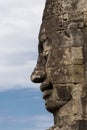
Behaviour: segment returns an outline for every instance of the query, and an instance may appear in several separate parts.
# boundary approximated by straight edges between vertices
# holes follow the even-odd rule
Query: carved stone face
[[[77,29],[75,23],[74,24],[75,27],[73,27],[70,29],[64,29],[66,30],[59,29],[62,27],[61,24],[58,26],[59,30],[57,30],[57,26],[55,24],[55,18],[54,21],[51,21],[50,19],[50,26],[49,26],[43,22],[43,24],[42,24],[39,36],[39,40],[38,51],[39,53],[36,67],[34,71],[31,76],[31,80],[36,83],[41,83],[41,87],[40,85],[41,90],[43,93],[43,99],[45,99],[45,103],[47,110],[53,113],[68,102],[72,97],[71,94],[73,84],[81,83],[83,82],[84,72],[82,64],[83,64],[82,45],[83,43],[82,38],[82,34],[80,29]]]
[[[70,58],[70,56],[68,56],[69,51],[70,52],[69,48],[61,48],[62,44],[62,36],[65,36],[60,32],[56,32],[52,33],[48,32],[44,32],[46,31],[45,29],[41,29],[39,37],[39,43],[38,50],[39,52],[37,64],[35,69],[31,76],[31,80],[36,83],[41,83],[41,84],[40,88],[43,93],[43,99],[45,99],[45,103],[47,110],[53,113],[69,101],[71,97],[71,86],[69,82],[68,84],[66,83],[73,79],[70,78],[72,77],[69,77],[71,73],[68,73],[70,68],[69,68],[66,66],[64,66],[71,63],[68,63],[68,58]],[[66,36],[69,37],[70,39],[70,36]],[[65,47],[65,42],[64,45]],[[59,35],[59,39],[58,37]]]
[[[44,12],[43,19],[39,35],[38,56],[38,58],[36,66],[31,76],[31,80],[36,83],[41,83],[40,88],[43,94],[43,99],[45,100],[45,104],[46,108],[48,111],[53,113],[54,117],[54,119],[55,127],[51,127],[54,129],[57,128],[58,130],[62,129],[67,130],[75,129],[80,129],[78,121],[82,121],[87,119],[86,115],[87,115],[86,107],[87,87],[86,89],[87,83],[87,30],[87,0],[47,0]],[[82,124],[84,127],[83,123]],[[77,126],[75,125],[78,124]]]
[[[83,35],[82,30],[81,30],[84,26],[82,18],[83,18],[83,13],[79,13],[78,10],[74,15],[73,12],[69,13],[65,13],[60,15],[54,15],[50,17],[51,12],[50,14],[46,16],[48,10],[46,10],[44,14],[43,20],[40,31],[39,38],[38,53],[39,51],[38,57],[37,64],[34,71],[31,76],[31,80],[36,83],[41,83],[41,84],[40,88],[43,93],[43,99],[45,99],[45,103],[47,110],[53,113],[55,113],[61,107],[67,103],[72,97],[72,91],[73,85],[80,83],[79,84],[83,82],[84,73],[83,64],[83,49],[82,51],[83,45]]]

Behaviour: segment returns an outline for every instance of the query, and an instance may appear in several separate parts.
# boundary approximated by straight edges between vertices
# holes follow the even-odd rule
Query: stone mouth
[[[53,88],[52,84],[50,83],[42,83],[40,87],[41,91],[43,92],[48,90],[52,90]]]
[[[43,93],[43,99],[45,99],[45,100],[49,98],[51,95],[53,87],[51,83],[42,83],[40,87],[40,88]]]
[[[51,90],[45,90],[43,93],[43,99],[46,99],[44,100],[48,99],[51,95]]]

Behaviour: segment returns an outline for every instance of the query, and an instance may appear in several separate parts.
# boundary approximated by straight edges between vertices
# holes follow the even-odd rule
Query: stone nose
[[[45,70],[43,69],[40,70],[36,68],[35,69],[32,74],[31,77],[31,81],[35,83],[41,83],[45,80],[46,76]]]

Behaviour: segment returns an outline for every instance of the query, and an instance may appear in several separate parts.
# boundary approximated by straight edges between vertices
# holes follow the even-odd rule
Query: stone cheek
[[[82,65],[84,61],[83,54],[83,49],[80,45],[80,47],[69,47],[63,48],[61,47],[53,49],[49,51],[48,60],[46,66],[47,68],[50,67],[64,66],[69,65]]]
[[[82,66],[80,65],[73,65],[75,66],[71,65],[69,66],[59,66],[51,68],[47,68],[46,67],[47,77],[49,80],[50,81],[55,84],[68,83],[79,83],[84,82],[84,68],[82,64]]]

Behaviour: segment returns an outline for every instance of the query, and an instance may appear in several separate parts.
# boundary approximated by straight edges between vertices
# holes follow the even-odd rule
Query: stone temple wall
[[[38,58],[36,66],[31,76],[31,80],[36,83],[41,83],[41,84],[40,88],[43,94],[43,99],[45,100],[45,104],[46,108],[49,112],[53,113],[54,119],[54,126],[49,129],[50,130],[87,130],[87,0],[47,0],[46,3],[43,15],[42,22],[39,35],[38,54]]]

